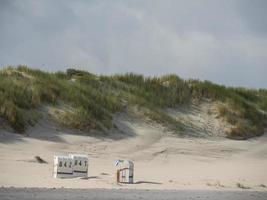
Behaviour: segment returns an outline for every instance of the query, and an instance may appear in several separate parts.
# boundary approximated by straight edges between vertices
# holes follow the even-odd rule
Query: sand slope
[[[249,188],[253,190],[267,190],[267,175],[266,171],[267,161],[267,135],[245,141],[236,141],[218,137],[200,137],[186,137],[180,138],[175,136],[164,127],[151,121],[126,113],[120,113],[115,116],[114,121],[119,129],[106,137],[93,137],[77,134],[77,132],[63,129],[49,120],[44,120],[28,132],[28,137],[12,133],[6,129],[0,129],[0,185],[6,187],[10,186],[21,187],[49,187],[84,188],[134,188],[141,189],[145,188],[152,189],[198,189],[243,190],[239,187]],[[52,178],[53,155],[58,153],[62,154],[70,152],[88,154],[90,160],[89,175],[87,179],[74,178],[70,179],[56,179]],[[117,185],[114,176],[115,170],[114,161],[119,158],[125,158],[132,159],[135,163],[135,184],[129,185]],[[195,120],[204,125],[202,114],[199,110],[199,115],[194,114],[196,108],[193,113],[187,113],[185,117],[192,117],[197,116]],[[206,128],[208,135],[219,128],[214,121],[210,121],[211,125]],[[39,156],[48,162],[48,164],[40,164],[34,160],[34,156]],[[168,112],[176,116],[179,110],[169,110]],[[215,119],[211,115],[210,119]],[[202,133],[200,128],[198,132]]]
[[[209,136],[225,137],[227,132],[233,126],[230,124],[220,116],[218,108],[219,105],[223,103],[219,102],[213,102],[206,100],[201,103],[193,104],[186,105],[178,107],[175,109],[166,109],[166,113],[170,116],[182,123],[185,129],[186,135],[197,137],[211,137]]]

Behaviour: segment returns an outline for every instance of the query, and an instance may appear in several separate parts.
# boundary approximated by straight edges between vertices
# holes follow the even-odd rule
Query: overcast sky
[[[140,73],[147,75],[158,75],[174,73],[184,78],[197,78],[203,80],[207,80],[232,86],[243,86],[253,88],[267,88],[267,0],[175,0],[171,1],[167,0],[116,0],[96,1],[86,0],[82,1],[54,0],[0,0],[0,66],[23,64],[45,70],[64,70],[69,67],[75,67],[95,73],[105,74],[131,72]]]

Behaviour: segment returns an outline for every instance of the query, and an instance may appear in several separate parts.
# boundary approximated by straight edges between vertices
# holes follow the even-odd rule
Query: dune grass
[[[145,77],[131,73],[108,76],[99,76],[82,70],[69,69],[65,72],[60,72],[50,73],[28,68],[27,66],[20,66],[16,67],[6,67],[0,71],[0,117],[4,118],[17,132],[24,132],[28,126],[34,125],[41,117],[38,109],[44,106],[48,106],[53,107],[53,115],[58,122],[70,127],[82,130],[113,128],[112,117],[114,113],[121,111],[127,106],[136,105],[145,110],[145,114],[151,119],[169,125],[179,133],[183,128],[180,123],[167,115],[164,111],[165,108],[175,107],[181,104],[189,104],[193,101],[200,101],[204,98],[224,102],[226,106],[219,109],[222,117],[224,117],[235,127],[227,134],[231,138],[244,139],[262,134],[266,118],[267,106],[267,89],[255,90],[240,88],[229,88],[211,83],[207,81],[189,80],[183,80],[175,75],[170,75],[159,77]]]

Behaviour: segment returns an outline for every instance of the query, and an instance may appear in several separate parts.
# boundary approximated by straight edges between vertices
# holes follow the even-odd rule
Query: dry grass
[[[223,188],[226,186],[222,184],[221,185],[220,181],[217,181],[213,183],[207,182],[209,183],[206,183],[207,186],[214,187],[219,187]]]

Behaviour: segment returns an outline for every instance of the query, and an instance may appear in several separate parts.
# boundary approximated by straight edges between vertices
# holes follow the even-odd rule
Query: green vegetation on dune
[[[99,121],[107,127],[111,127],[111,113],[118,111],[120,109],[120,105],[115,96],[106,91],[102,91],[102,84],[94,77],[86,74],[86,78],[82,77],[80,81],[71,81],[72,75],[67,73],[46,73],[39,70],[34,70],[24,67],[15,68],[8,68],[1,71],[0,78],[0,96],[1,114],[11,125],[16,131],[24,132],[31,118],[28,119],[25,114],[28,110],[33,110],[43,105],[49,104],[55,106],[65,104],[72,108],[72,112],[66,112],[65,115],[59,118],[65,119],[68,121],[61,121],[68,125],[72,126],[75,128],[84,129],[99,128],[100,124]]]
[[[164,108],[176,107],[181,104],[188,104],[194,101],[201,101],[203,98],[212,100],[225,102],[223,107],[219,108],[221,116],[234,126],[228,134],[229,138],[246,138],[263,134],[264,122],[266,120],[267,104],[267,89],[255,90],[240,88],[229,88],[211,83],[207,81],[189,80],[183,80],[175,75],[170,75],[159,77],[146,77],[130,73],[122,75],[104,76],[99,76],[83,71],[73,69],[69,69],[65,72],[49,73],[23,66],[3,68],[0,72],[0,117],[4,118],[17,132],[24,132],[28,126],[33,125],[39,120],[41,115],[39,109],[45,106],[50,106],[54,117],[58,122],[70,127],[86,131],[93,129],[106,129],[113,127],[112,118],[113,114],[122,110],[127,106],[137,106],[144,110],[144,114],[151,119],[169,126],[171,128],[177,132],[182,132],[183,127],[178,121],[170,117],[164,112]]]

